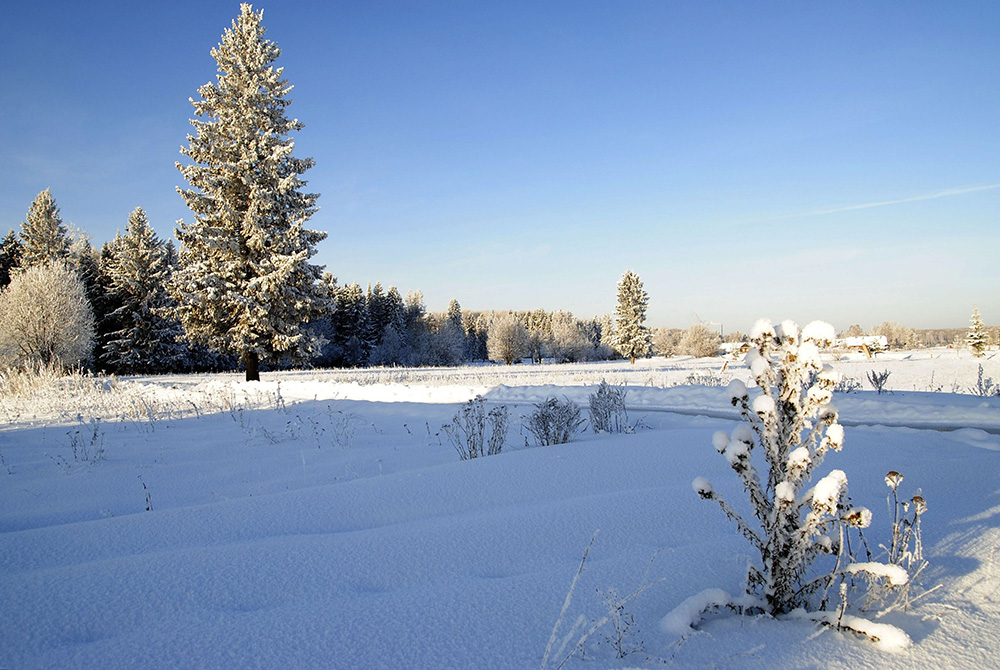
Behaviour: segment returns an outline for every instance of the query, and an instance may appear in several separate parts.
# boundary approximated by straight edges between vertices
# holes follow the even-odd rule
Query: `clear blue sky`
[[[698,318],[746,331],[757,317],[828,320],[838,328],[894,320],[913,327],[965,326],[975,303],[989,324],[1000,323],[1000,2],[363,2],[274,0],[258,4],[294,91],[289,112],[307,125],[296,137],[296,155],[316,158],[309,189],[323,194],[312,227],[330,232],[315,259],[340,279],[423,290],[429,309],[442,311],[453,296],[468,309],[567,309],[582,317],[613,311],[616,282],[627,268],[639,273],[650,296],[649,325],[686,327]],[[132,208],[143,206],[161,237],[171,236],[175,219],[192,217],[174,188],[184,182],[174,166],[189,129],[190,97],[217,73],[210,52],[239,10],[239,2],[206,0],[59,2],[4,2],[0,33],[0,102],[5,116],[0,128],[0,227],[18,229],[35,194],[50,187],[65,219],[86,231],[98,246],[123,227]]]

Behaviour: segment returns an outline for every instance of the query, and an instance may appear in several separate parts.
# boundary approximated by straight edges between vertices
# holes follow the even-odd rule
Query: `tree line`
[[[230,370],[240,366],[238,355],[220,352],[189,337],[178,312],[178,253],[173,242],[159,238],[141,207],[129,214],[124,230],[96,250],[84,232],[69,230],[50,191],[45,189],[34,199],[19,232],[11,230],[0,243],[0,330],[0,346],[7,364],[32,360],[85,366],[104,373],[129,374]],[[419,289],[403,295],[395,286],[341,284],[328,272],[316,283],[321,308],[309,323],[316,345],[306,360],[271,358],[266,367],[277,368],[305,363],[325,367],[392,366],[448,366],[473,361],[518,362],[523,360],[573,362],[649,354],[643,314],[635,328],[639,344],[621,354],[612,315],[580,320],[568,311],[464,311],[455,299],[444,313],[428,312]],[[31,333],[13,332],[13,324],[31,325]],[[54,316],[45,324],[43,312]]]

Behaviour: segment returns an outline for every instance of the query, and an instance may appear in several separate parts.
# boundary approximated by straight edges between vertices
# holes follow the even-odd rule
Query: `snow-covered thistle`
[[[891,372],[887,369],[880,372],[873,370],[868,372],[866,376],[869,382],[878,395],[880,395],[884,392],[890,392],[885,388]]]
[[[735,380],[728,385],[732,403],[740,408],[744,422],[731,433],[717,432],[712,442],[741,479],[760,527],[752,526],[700,477],[693,485],[699,496],[716,501],[761,554],[761,565],[750,567],[749,588],[763,596],[766,611],[777,615],[802,606],[813,587],[805,581],[808,568],[820,553],[836,553],[835,540],[827,535],[846,512],[847,478],[841,470],[835,470],[807,489],[813,473],[829,450],[840,450],[845,434],[837,419],[837,410],[830,402],[839,374],[820,361],[819,348],[832,342],[835,332],[829,324],[813,322],[801,330],[789,320],[774,328],[769,321],[760,320],[751,333],[752,346],[745,360],[762,392],[752,399],[744,383]],[[756,448],[762,452],[768,466],[761,475],[751,457]]]
[[[759,320],[751,332],[752,347],[744,359],[760,390],[752,396],[744,383],[736,379],[728,385],[732,403],[740,408],[743,421],[730,435],[720,430],[713,437],[714,446],[739,476],[757,521],[747,520],[719,494],[708,480],[700,476],[693,481],[694,491],[704,499],[715,500],[760,554],[761,563],[749,567],[746,598],[732,599],[716,589],[688,600],[663,620],[665,630],[684,631],[706,608],[726,606],[741,610],[763,610],[772,615],[783,615],[798,611],[817,622],[854,630],[877,640],[891,627],[866,621],[846,614],[849,576],[862,575],[867,580],[887,580],[892,587],[907,583],[908,574],[896,565],[853,561],[850,534],[870,525],[871,512],[850,506],[845,472],[834,469],[810,487],[812,476],[830,450],[839,451],[844,443],[844,431],[831,398],[841,375],[820,360],[820,347],[827,346],[835,336],[831,325],[814,321],[801,330],[789,320],[774,328],[768,320]],[[824,555],[834,558],[833,567],[821,572],[810,570],[816,560]],[[908,645],[906,634],[892,628],[895,647]],[[767,469],[758,472],[753,453],[762,453]],[[833,611],[827,611],[833,586],[840,599]]]
[[[607,433],[634,432],[634,427],[628,424],[628,417],[625,405],[626,388],[619,386],[609,385],[606,380],[602,380],[596,393],[589,395],[590,424],[595,433]]]
[[[917,593],[920,575],[929,564],[924,558],[921,523],[921,517],[927,510],[927,502],[919,493],[906,500],[900,500],[898,490],[905,476],[896,471],[890,471],[885,478],[886,485],[890,489],[887,499],[887,505],[893,518],[892,529],[889,546],[881,545],[889,565],[905,571],[906,578],[898,589],[887,589],[877,586],[869,590],[869,601],[873,603],[880,602],[887,606],[879,616],[895,609],[907,609],[911,603],[934,589]]]
[[[500,453],[505,442],[509,419],[509,414],[506,405],[497,406],[487,411],[485,407],[485,398],[477,396],[465,404],[459,412],[455,414],[451,423],[442,426],[442,430],[459,454],[461,461]],[[487,435],[487,425],[490,429]]]
[[[985,377],[983,365],[981,363],[978,367],[977,384],[969,389],[972,394],[982,397],[995,396],[1000,396],[1000,386],[990,377]]]
[[[568,443],[575,434],[579,431],[584,422],[580,415],[580,408],[571,400],[567,398],[561,401],[553,396],[535,405],[535,409],[529,417],[526,427],[528,431],[532,433],[539,445],[545,446]]]

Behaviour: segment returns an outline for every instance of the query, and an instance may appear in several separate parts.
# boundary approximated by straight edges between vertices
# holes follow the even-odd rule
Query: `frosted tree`
[[[26,268],[43,265],[51,261],[61,261],[69,258],[71,243],[67,227],[63,223],[57,205],[48,188],[37,195],[30,207],[25,220],[22,224],[21,237],[22,247],[21,266]]]
[[[650,333],[645,324],[648,296],[638,275],[630,270],[625,272],[618,284],[618,300],[615,313],[615,328],[613,344],[616,351],[634,363],[636,358],[648,355],[650,347]]]
[[[768,320],[758,320],[750,334],[751,348],[744,359],[760,391],[752,395],[741,381],[735,380],[728,386],[733,405],[739,407],[743,421],[731,434],[720,430],[713,437],[714,446],[736,472],[749,499],[755,521],[742,516],[702,477],[694,479],[693,488],[703,498],[716,501],[760,555],[760,564],[749,566],[748,595],[758,598],[748,602],[773,615],[788,613],[798,608],[826,610],[829,589],[839,577],[844,590],[843,576],[862,572],[874,577],[888,576],[894,584],[906,583],[907,574],[896,566],[853,562],[844,539],[851,527],[867,527],[872,514],[866,509],[850,507],[845,472],[834,469],[813,485],[810,479],[830,450],[839,451],[845,439],[836,409],[830,402],[840,375],[830,366],[821,362],[819,348],[832,342],[835,333],[831,325],[814,321],[800,331],[795,323],[787,320],[775,329]],[[833,568],[816,576],[810,574],[810,566],[823,555],[835,557]],[[758,471],[760,457],[767,467]],[[813,618],[829,622],[825,614]],[[849,625],[840,617],[836,625]]]
[[[240,15],[224,33],[221,42],[211,53],[218,66],[217,80],[199,88],[200,100],[192,100],[197,118],[190,121],[197,134],[188,136],[189,146],[181,150],[193,163],[176,165],[192,188],[178,190],[195,216],[193,224],[180,223],[176,233],[181,244],[179,268],[169,289],[177,302],[177,312],[189,339],[224,353],[235,353],[243,356],[247,380],[258,380],[260,360],[301,362],[320,352],[321,338],[304,325],[323,312],[326,294],[319,285],[322,267],[308,263],[317,245],[327,234],[305,228],[319,195],[302,192],[306,183],[300,176],[313,165],[312,159],[294,158],[290,134],[304,126],[286,115],[291,87],[282,77],[284,68],[273,66],[281,50],[265,36],[261,12],[254,12],[249,4],[241,4]]]
[[[883,322],[873,327],[871,331],[872,335],[886,336],[889,347],[896,349],[905,349],[912,348],[918,345],[918,337],[915,331],[896,322]]]
[[[552,315],[541,308],[530,312],[522,313],[522,321],[528,331],[529,337],[528,343],[529,354],[534,362],[541,363],[551,345],[552,339]]]
[[[551,353],[558,362],[574,362],[588,360],[593,352],[594,347],[589,337],[584,324],[568,312],[559,312],[551,314],[551,328],[552,334]]]
[[[513,313],[508,312],[495,315],[488,328],[487,341],[487,347],[489,359],[498,362],[503,362],[510,365],[514,362],[522,359],[529,351],[529,335],[527,329]]]
[[[187,352],[181,341],[183,330],[172,314],[174,304],[165,289],[171,277],[170,250],[153,230],[143,209],[137,207],[129,216],[124,236],[117,236],[102,259],[106,288],[110,302],[117,308],[107,317],[112,329],[105,335],[102,359],[109,369],[119,373],[165,372],[175,369]]]
[[[677,344],[677,349],[681,354],[696,357],[708,357],[717,355],[721,346],[722,340],[721,336],[702,323],[696,323],[686,330]]]
[[[0,354],[6,363],[22,365],[35,364],[75,366],[87,361],[93,349],[94,325],[93,314],[82,283],[78,276],[61,261],[52,261],[46,264],[33,266],[15,275],[10,283],[0,294]]]
[[[652,335],[652,346],[656,355],[667,357],[680,352],[679,346],[681,339],[686,331],[664,327],[656,329]]]
[[[984,357],[988,346],[990,338],[982,319],[978,307],[974,307],[970,322],[970,327],[966,337],[966,344],[976,357]]]

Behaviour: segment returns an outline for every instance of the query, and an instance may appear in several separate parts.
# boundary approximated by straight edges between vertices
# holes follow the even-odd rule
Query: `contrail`
[[[768,217],[741,222],[740,226],[745,225],[798,218],[822,216],[837,213],[874,208],[961,195],[1000,188],[1000,183],[986,185],[952,188],[928,194],[899,199],[872,202],[820,210]]]
[[[859,210],[906,203],[962,195],[970,193],[1000,188],[1000,183],[987,185],[948,189],[934,193],[893,200],[872,202],[817,211],[804,214],[799,216],[818,216],[842,212]]]

